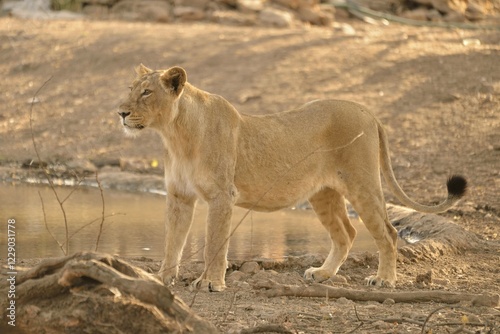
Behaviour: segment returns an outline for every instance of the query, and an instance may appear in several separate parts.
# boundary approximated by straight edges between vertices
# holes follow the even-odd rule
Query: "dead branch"
[[[268,289],[263,293],[269,297],[285,296],[308,297],[325,297],[326,293],[331,298],[339,298],[343,297],[355,301],[375,301],[382,302],[389,298],[397,302],[413,303],[418,302],[433,302],[451,304],[462,302],[470,302],[476,306],[484,306],[495,307],[499,305],[500,297],[498,294],[470,294],[457,292],[439,291],[411,291],[407,292],[359,290],[333,287],[322,284],[315,284],[306,286],[283,285],[272,281],[257,282],[255,287]]]
[[[98,249],[100,238],[102,234],[105,217],[105,204],[102,186],[98,177],[98,173],[96,169],[95,178],[100,192],[102,207],[102,215],[99,230],[94,251],[97,251]]]
[[[26,326],[39,332],[63,333],[70,329],[66,326],[75,326],[80,329],[84,328],[90,332],[96,332],[94,326],[100,323],[112,324],[109,333],[120,333],[125,328],[127,332],[145,332],[150,333],[191,331],[197,333],[217,333],[215,327],[192,312],[186,304],[176,296],[156,277],[118,258],[104,254],[84,252],[56,259],[47,259],[34,268],[18,274],[16,284],[16,297],[19,314],[33,312],[34,309],[44,309],[51,317],[38,317],[25,322],[21,321],[20,327]],[[126,328],[122,322],[124,318],[133,323],[136,328]],[[154,324],[143,324],[145,314],[155,320]],[[68,325],[66,312],[74,319],[74,323]],[[134,314],[142,319],[132,322]],[[59,301],[46,304],[47,300],[55,300]],[[53,310],[46,308],[58,308]]]
[[[70,240],[81,231],[86,228],[95,223],[99,221],[102,221],[102,217],[99,217],[83,225],[77,229],[73,231],[70,235],[68,240]],[[125,215],[122,213],[113,213],[108,215],[107,215],[103,218],[107,218],[119,215]],[[66,243],[62,243],[63,247],[65,244]]]
[[[66,256],[69,251],[69,234],[68,223],[65,209],[64,208],[64,202],[67,198],[61,201],[61,200],[56,190],[53,182],[48,171],[44,167],[43,171],[49,185],[59,205],[64,219],[66,247],[61,249]],[[52,76],[47,80],[45,81],[35,93],[32,100],[30,108],[29,118],[29,122],[30,130],[31,134],[32,144],[40,166],[42,166],[42,160],[39,152],[37,147],[34,133],[33,128],[33,109],[37,95],[45,86],[52,78]],[[59,246],[62,244],[56,240]]]
[[[42,208],[43,216],[45,227],[47,231],[51,237],[57,244],[63,253],[64,254],[65,254],[65,250],[62,244],[59,242],[50,229],[47,222],[47,218],[45,208],[44,202],[41,194],[39,190],[38,193],[40,200]]]

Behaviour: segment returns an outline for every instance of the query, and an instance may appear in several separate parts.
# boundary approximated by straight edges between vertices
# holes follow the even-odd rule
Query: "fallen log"
[[[175,295],[156,277],[124,261],[108,255],[84,252],[56,259],[49,259],[41,262],[38,266],[16,275],[16,327],[32,333],[65,333],[73,331],[95,333],[155,333],[176,332],[217,333],[216,327],[193,313],[186,304]],[[5,300],[0,300],[1,314],[4,319],[7,305]],[[0,290],[7,288],[2,284]]]
[[[475,306],[482,306],[495,307],[499,306],[500,298],[499,294],[472,294],[457,292],[431,290],[423,291],[388,291],[358,290],[334,287],[318,283],[310,285],[301,286],[295,285],[284,285],[269,280],[254,283],[254,288],[267,289],[262,293],[268,297],[288,296],[303,297],[318,297],[339,298],[343,297],[355,301],[372,301],[383,302],[387,299],[391,299],[397,302],[404,303],[431,302],[451,304],[462,302],[468,302]]]

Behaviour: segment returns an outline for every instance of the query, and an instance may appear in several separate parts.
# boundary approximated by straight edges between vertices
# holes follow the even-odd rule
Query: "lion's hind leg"
[[[350,250],[357,232],[349,220],[343,195],[330,188],[325,188],[311,197],[309,200],[318,217],[323,225],[329,233],[332,243],[331,249],[327,258],[321,267],[317,268],[312,267],[306,270],[304,276],[306,279],[320,282],[328,279],[335,274],[346,259]]]

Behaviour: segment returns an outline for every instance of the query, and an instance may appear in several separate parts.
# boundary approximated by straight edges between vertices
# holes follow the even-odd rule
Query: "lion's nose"
[[[118,113],[124,120],[129,114],[130,116],[130,112],[120,111]]]

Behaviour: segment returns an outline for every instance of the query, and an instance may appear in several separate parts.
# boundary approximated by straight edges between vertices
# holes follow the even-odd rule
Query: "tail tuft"
[[[465,194],[467,190],[467,180],[463,177],[459,175],[454,175],[449,178],[447,182],[448,196],[451,197],[455,197],[459,198],[465,195]]]

